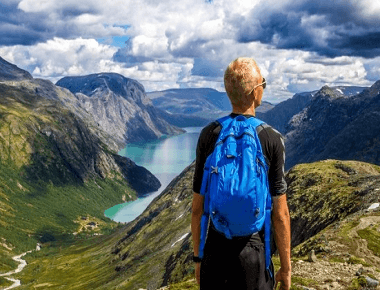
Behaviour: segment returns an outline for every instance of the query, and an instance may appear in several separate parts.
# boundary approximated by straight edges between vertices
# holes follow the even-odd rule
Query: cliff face
[[[344,219],[352,214],[363,210],[367,208],[373,203],[378,202],[380,195],[380,167],[375,165],[356,161],[346,161],[326,160],[309,164],[299,164],[292,168],[286,175],[286,180],[288,184],[287,196],[291,215],[292,245],[294,247],[307,240],[331,224]]]
[[[287,133],[285,137],[286,141],[286,149],[287,155],[286,168],[289,168],[298,163],[311,162],[328,158],[348,160],[352,159],[364,161],[376,164],[380,164],[379,143],[378,137],[380,133],[380,127],[376,125],[380,123],[380,96],[379,92],[380,86],[380,82],[376,82],[371,88],[365,90],[360,94],[352,96],[347,96],[326,86],[316,93],[309,105],[302,111],[292,117],[288,124]]]
[[[20,168],[24,168],[27,177],[31,180],[57,181],[52,183],[63,184],[70,181],[75,182],[84,182],[89,179],[97,177],[106,178],[119,173],[129,181],[132,187],[137,188],[144,193],[151,191],[159,187],[159,183],[147,170],[143,170],[130,160],[109,151],[107,146],[84,121],[71,111],[56,101],[46,99],[37,95],[33,94],[29,90],[22,87],[8,86],[2,82],[0,89],[2,96],[0,100],[1,108],[1,120],[0,153],[2,162],[10,162]],[[130,179],[135,168],[141,175],[141,182],[135,178]],[[144,182],[147,188],[142,190]]]
[[[184,131],[170,124],[161,117],[160,114],[145,95],[145,91],[142,85],[134,80],[126,78],[118,74],[110,73],[104,73],[78,77],[66,77],[58,81],[57,85],[68,89],[78,98],[76,103],[90,113],[101,128],[111,135],[115,137],[120,144],[152,140],[156,139],[164,135],[180,134]]]

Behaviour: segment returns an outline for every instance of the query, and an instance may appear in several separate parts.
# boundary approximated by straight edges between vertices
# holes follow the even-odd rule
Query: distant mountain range
[[[286,141],[286,170],[297,164],[332,158],[347,160],[351,159],[380,164],[380,147],[377,139],[380,134],[380,126],[376,126],[380,121],[377,117],[380,111],[378,105],[378,91],[379,81],[370,88],[353,86],[324,87],[320,90],[295,94],[293,97],[280,103],[275,106],[265,102],[257,109],[257,117],[265,121],[283,134]],[[226,93],[222,93],[212,89],[172,89],[159,92],[148,93],[147,96],[152,99],[154,105],[167,112],[184,114],[188,116],[202,116],[210,121],[231,112],[231,106]]]
[[[207,120],[207,123],[232,112],[232,108],[230,102],[226,93],[217,91],[218,90],[207,88],[189,88],[187,89],[171,89],[162,91],[148,92],[147,95],[152,101],[155,106],[172,114],[181,114],[189,116],[202,118]],[[275,106],[267,102],[263,102],[257,111],[263,113],[273,108]]]

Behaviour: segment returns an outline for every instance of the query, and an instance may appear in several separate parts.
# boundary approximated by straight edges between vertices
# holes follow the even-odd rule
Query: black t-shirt
[[[258,135],[266,161],[269,167],[268,176],[270,192],[272,197],[280,196],[286,192],[287,186],[285,179],[284,165],[285,161],[285,151],[284,140],[281,134],[276,130],[270,126],[264,123],[257,128]],[[196,160],[195,171],[193,181],[193,191],[196,193],[200,193],[202,181],[204,164],[208,156],[213,152],[215,144],[221,129],[221,125],[215,121],[206,126],[201,132],[198,142],[196,152]],[[232,113],[230,116],[235,117],[239,115]],[[245,115],[246,118],[255,117],[250,115]],[[254,241],[257,238],[252,237]],[[210,230],[214,230],[212,226]]]

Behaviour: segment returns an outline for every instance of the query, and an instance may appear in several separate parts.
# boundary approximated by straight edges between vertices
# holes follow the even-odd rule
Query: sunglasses
[[[252,93],[254,89],[260,86],[262,86],[264,90],[266,87],[266,82],[265,78],[263,78],[263,82],[262,83],[255,86],[253,88],[249,93],[250,95]]]

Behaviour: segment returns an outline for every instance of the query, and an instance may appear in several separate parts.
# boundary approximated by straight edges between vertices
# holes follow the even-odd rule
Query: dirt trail
[[[333,290],[347,289],[354,278],[357,278],[356,273],[360,268],[364,269],[363,275],[376,277],[377,280],[380,281],[380,273],[376,269],[380,268],[380,258],[374,255],[372,251],[368,249],[366,240],[360,238],[357,231],[364,229],[372,225],[380,226],[380,216],[374,216],[373,215],[363,217],[359,219],[359,224],[350,230],[348,236],[354,243],[351,247],[351,251],[347,245],[336,240],[329,242],[330,254],[326,253],[320,254],[317,262],[310,262],[302,260],[292,262],[292,275],[316,281],[310,283],[308,289],[335,289]],[[365,257],[366,261],[370,261],[371,267],[366,267],[361,264],[351,264],[347,262],[350,256],[349,253],[359,258]],[[336,235],[335,230],[330,230],[324,234],[328,240]],[[343,262],[331,262],[331,258],[338,258]],[[362,264],[365,264],[364,259]]]
[[[20,264],[18,266],[15,270],[10,271],[6,273],[0,274],[0,276],[1,276],[10,281],[14,283],[10,286],[2,289],[5,290],[12,289],[17,287],[21,285],[21,281],[20,280],[9,277],[7,277],[20,272],[21,272],[27,264],[27,262],[26,261],[22,259],[22,257],[29,253],[30,253],[35,250],[31,250],[13,257],[12,259]],[[39,245],[37,245],[36,250],[39,250]]]
[[[371,225],[375,224],[379,225],[380,223],[380,216],[370,216],[366,217],[360,218],[360,223],[350,231],[349,236],[353,238],[353,240],[356,244],[356,248],[355,255],[359,257],[367,257],[367,259],[371,261],[371,264],[380,265],[380,258],[374,255],[371,250],[368,249],[367,244],[368,244],[366,240],[365,239],[361,239],[357,232],[358,231],[362,229],[364,229],[370,226]]]

